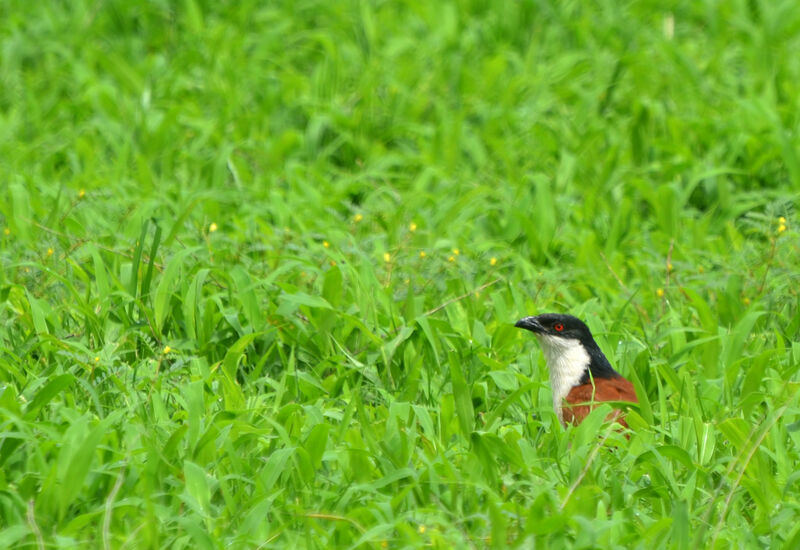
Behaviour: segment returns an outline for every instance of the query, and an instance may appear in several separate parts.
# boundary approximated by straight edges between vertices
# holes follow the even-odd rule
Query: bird
[[[523,318],[516,322],[514,326],[534,332],[542,348],[548,368],[554,408],[562,425],[572,424],[576,425],[583,421],[596,406],[605,401],[639,403],[633,384],[618,373],[612,366],[594,339],[587,325],[578,318],[567,314],[545,313]],[[608,420],[615,420],[623,426],[628,427],[620,410],[616,410],[609,415]]]

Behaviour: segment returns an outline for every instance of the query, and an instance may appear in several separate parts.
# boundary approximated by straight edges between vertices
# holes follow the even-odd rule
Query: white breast
[[[561,407],[563,401],[571,389],[579,383],[590,363],[590,356],[578,339],[568,339],[556,336],[536,333],[536,336],[541,344],[549,371],[550,380],[553,396],[553,405],[559,419],[563,421]]]

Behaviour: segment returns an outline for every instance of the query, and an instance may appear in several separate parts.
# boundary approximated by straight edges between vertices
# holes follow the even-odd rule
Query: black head
[[[538,315],[526,317],[516,322],[514,326],[531,331],[538,336],[543,346],[558,350],[563,349],[561,345],[553,346],[553,339],[560,339],[578,341],[587,352],[589,359],[588,369],[594,378],[611,378],[620,376],[613,368],[595,341],[587,325],[579,319],[571,315],[551,313],[547,313]],[[589,378],[588,372],[580,383],[586,383]]]
[[[516,322],[515,327],[522,328],[538,334],[543,334],[583,341],[593,341],[593,338],[587,325],[579,319],[571,315],[552,313],[547,313],[538,315],[526,317]]]

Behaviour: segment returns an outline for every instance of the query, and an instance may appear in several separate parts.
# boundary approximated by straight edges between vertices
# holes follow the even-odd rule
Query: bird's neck
[[[590,361],[588,367],[585,371],[579,383],[584,384],[590,383],[592,379],[612,378],[616,378],[620,377],[619,373],[613,368],[606,357],[593,340],[591,343],[585,346],[590,357]]]
[[[589,383],[592,379],[607,378],[614,378],[619,376],[603,353],[594,341],[585,342],[575,339],[567,339],[546,335],[536,334],[541,344],[548,367],[550,380],[553,396],[553,405],[559,419],[563,421],[562,412],[562,404],[572,388],[579,385]]]
[[[561,338],[548,335],[536,335],[540,340],[549,372],[551,388],[553,395],[553,406],[560,420],[562,420],[561,408],[563,401],[574,386],[578,385],[589,368],[591,361],[591,357],[584,345],[578,340]]]

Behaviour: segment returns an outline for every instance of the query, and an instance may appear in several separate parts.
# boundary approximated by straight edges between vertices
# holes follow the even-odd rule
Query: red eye
[[[553,325],[554,330],[558,332],[560,332],[564,330],[564,325],[561,323],[557,323]]]

